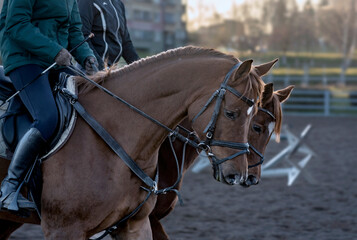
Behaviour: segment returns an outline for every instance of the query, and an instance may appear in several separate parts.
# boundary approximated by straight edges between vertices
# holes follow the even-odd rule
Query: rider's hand
[[[71,63],[72,56],[67,49],[64,48],[56,55],[55,59],[55,63],[56,61],[57,65],[62,66],[69,66]]]
[[[88,56],[85,61],[85,64],[84,62],[86,72],[88,75],[92,75],[96,73],[97,71],[98,73],[98,63],[95,57],[91,56]]]

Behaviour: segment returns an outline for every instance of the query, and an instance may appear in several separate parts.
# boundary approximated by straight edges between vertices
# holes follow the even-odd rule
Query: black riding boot
[[[35,204],[22,196],[19,192],[19,187],[23,180],[27,172],[30,167],[35,161],[39,154],[43,150],[46,145],[46,143],[38,129],[34,128],[30,128],[25,134],[19,142],[17,146],[8,169],[8,173],[6,177],[3,181],[1,185],[0,197],[0,205],[1,209],[18,212],[21,209],[26,209],[31,210],[35,209]]]

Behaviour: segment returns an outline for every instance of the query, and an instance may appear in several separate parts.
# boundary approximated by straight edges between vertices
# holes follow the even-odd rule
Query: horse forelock
[[[185,47],[181,47],[163,52],[153,56],[146,57],[134,62],[119,69],[116,69],[113,67],[107,70],[100,71],[94,75],[89,77],[94,81],[99,84],[106,80],[113,78],[119,77],[128,73],[144,67],[144,66],[151,65],[155,63],[158,63],[172,59],[173,61],[175,57],[196,56],[207,56],[220,58],[224,58],[231,61],[235,63],[240,61],[232,55],[228,55],[213,49],[191,46],[187,46]],[[76,77],[76,81],[79,89],[79,94],[84,94],[88,92],[95,87],[82,77]]]
[[[254,71],[251,71],[249,74],[248,80],[244,91],[242,95],[244,96],[249,92],[253,92],[253,96],[255,103],[259,106],[262,95],[264,88],[264,83],[260,76]],[[255,108],[255,114],[258,109],[259,108]]]

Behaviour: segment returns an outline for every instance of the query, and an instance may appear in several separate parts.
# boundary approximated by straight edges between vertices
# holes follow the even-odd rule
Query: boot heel
[[[15,193],[13,198],[11,202],[7,208],[8,210],[15,211],[19,211],[19,207],[17,201],[19,195],[20,189],[21,189],[24,182],[22,182]]]

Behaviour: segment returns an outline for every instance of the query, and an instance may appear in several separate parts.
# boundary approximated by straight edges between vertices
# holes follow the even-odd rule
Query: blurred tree
[[[328,5],[329,3],[329,1],[327,0],[320,0],[319,7],[324,7]]]
[[[356,37],[357,31],[356,0],[350,0],[350,4],[346,19],[345,20],[343,28],[343,46],[342,44],[343,61],[341,67],[340,81],[340,85],[345,86],[346,84],[346,72],[351,63],[352,58],[355,51]]]
[[[303,8],[303,10],[301,14],[302,16],[302,21],[300,21],[302,28],[302,36],[304,36],[302,43],[302,49],[300,50],[304,50],[309,52],[313,52],[314,49],[316,49],[317,40],[316,33],[316,26],[315,11],[311,3],[311,0],[307,0]]]
[[[269,49],[275,50],[282,51],[284,55],[283,56],[280,64],[285,65],[286,63],[286,54],[288,50],[291,50],[294,45],[296,46],[298,45],[296,41],[298,33],[296,23],[297,25],[297,14],[298,8],[295,0],[267,0],[264,7],[263,12],[262,19],[265,23],[270,25],[271,33],[268,39],[268,43]]]
[[[346,85],[346,80],[345,75],[347,70],[351,63],[352,58],[355,51],[356,40],[357,36],[357,11],[356,0],[346,0],[342,2],[335,0],[330,0],[329,2],[319,9],[318,20],[320,34],[324,39],[328,46],[333,48],[336,52],[337,51],[341,52],[343,56],[343,60],[341,64],[340,85]]]
[[[275,50],[283,50],[281,51],[285,52],[288,50],[290,43],[289,21],[287,8],[287,4],[285,0],[278,0],[275,4],[271,21],[272,27],[272,33],[270,37],[270,40],[269,45]]]
[[[266,24],[263,24],[261,18],[260,9],[264,6],[259,4],[258,0],[253,2],[249,1],[251,2],[246,2],[241,5],[239,9],[240,13],[235,13],[233,14],[239,17],[242,21],[244,25],[244,35],[239,36],[238,41],[239,49],[244,50],[249,50],[253,52],[260,51],[264,50],[265,46],[265,41],[267,34]],[[238,8],[237,11],[238,12]]]

